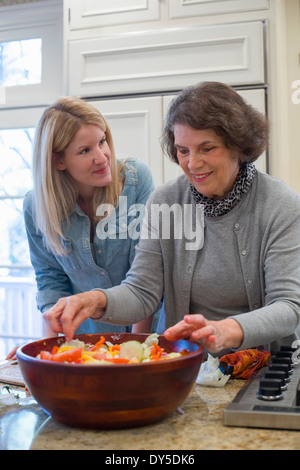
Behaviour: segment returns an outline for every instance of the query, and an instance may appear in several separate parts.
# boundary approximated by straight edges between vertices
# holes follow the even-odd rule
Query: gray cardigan
[[[247,195],[233,210],[229,219],[224,216],[224,224],[230,223],[232,236],[236,237],[240,260],[249,304],[249,312],[233,316],[240,324],[244,333],[244,339],[240,349],[272,344],[272,350],[278,348],[279,343],[290,345],[299,336],[300,304],[300,196],[280,180],[258,172]],[[176,239],[172,230],[170,236],[164,238],[155,236],[158,222],[150,218],[151,205],[164,203],[170,206],[177,204],[186,204],[196,208],[186,176],[182,176],[158,188],[149,198],[145,217],[144,232],[136,249],[136,256],[131,269],[121,285],[104,291],[107,296],[107,308],[101,321],[119,324],[135,323],[150,315],[164,294],[164,313],[158,326],[158,333],[179,321],[189,312],[191,288],[197,256],[197,249],[186,249],[187,240],[183,237]],[[198,216],[198,231],[203,221],[202,211],[194,212],[193,223],[195,229]],[[152,230],[150,237],[145,235],[145,225]],[[231,290],[234,296],[234,285]]]

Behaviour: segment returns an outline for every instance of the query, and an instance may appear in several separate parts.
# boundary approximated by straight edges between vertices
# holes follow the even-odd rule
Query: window
[[[5,128],[0,129],[0,216],[1,220],[0,231],[0,243],[1,247],[0,256],[0,357],[5,356],[14,346],[42,336],[42,318],[36,307],[35,300],[36,287],[33,270],[31,266],[22,208],[24,195],[32,186],[32,143],[34,135],[34,126],[27,127]],[[3,113],[8,117],[9,113]]]
[[[42,2],[30,3],[13,7],[0,7],[0,141],[0,242],[1,246],[0,255],[0,359],[4,358],[9,351],[16,345],[42,337],[42,315],[37,309],[35,300],[36,288],[34,272],[30,262],[30,258],[23,216],[23,199],[27,191],[32,188],[32,146],[36,125],[45,107],[64,94],[62,88],[62,2],[58,0],[45,0]]]
[[[14,41],[0,42],[0,86],[4,87],[11,86],[29,85],[34,84],[41,83],[42,73],[41,75],[42,44],[42,40],[38,38],[18,41]]]
[[[2,222],[0,228],[0,243],[1,247],[0,256],[0,276],[11,276],[16,275],[16,270],[21,274],[25,274],[22,270],[30,264],[23,220],[22,205],[23,197],[32,186],[31,173],[31,149],[34,132],[34,128],[26,128],[22,129],[5,129],[0,130],[0,172],[1,176],[0,185],[0,216]],[[26,268],[26,276],[30,273]]]
[[[8,7],[0,7],[0,108],[40,105],[46,105],[56,100],[59,95],[63,94],[63,4],[63,0],[43,0],[45,1],[15,5]]]

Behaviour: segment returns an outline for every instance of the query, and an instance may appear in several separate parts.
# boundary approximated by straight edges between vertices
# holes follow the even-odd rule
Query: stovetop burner
[[[251,427],[277,429],[283,429],[300,430],[300,365],[298,359],[295,361],[298,350],[284,345],[279,352],[272,356],[268,367],[265,367],[255,372],[238,393],[234,400],[228,405],[224,411],[224,424],[230,426]]]

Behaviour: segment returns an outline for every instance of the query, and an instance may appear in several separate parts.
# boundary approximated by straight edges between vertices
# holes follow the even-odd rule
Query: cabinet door
[[[162,184],[164,179],[163,172],[163,158],[160,140],[162,129],[162,97],[159,96],[155,97],[150,97],[126,99],[99,100],[91,102],[106,118],[112,132],[116,153],[118,158],[124,158],[130,156],[134,156],[143,160],[147,163],[151,170],[154,180],[156,186]]]
[[[266,112],[266,95],[264,89],[250,89],[248,90],[238,90],[239,94],[250,104],[261,112],[265,114]],[[268,157],[267,152],[265,152],[256,160],[255,165],[257,169],[263,172],[267,172],[268,168]]]
[[[159,0],[125,0],[101,0],[76,0],[76,3],[72,0],[68,0],[67,4],[70,10],[70,30],[84,29],[125,24],[149,21],[159,19],[160,13],[160,9]]]
[[[261,112],[265,114],[266,110],[265,103],[265,89],[250,89],[248,90],[237,90],[240,95],[250,104]],[[183,173],[180,166],[171,161],[168,156],[164,156],[164,183],[178,176]],[[255,163],[256,168],[263,172],[267,172],[267,152],[264,152],[258,159]],[[167,96],[163,97],[163,115],[165,116],[171,101],[175,95],[171,96]]]
[[[169,0],[169,17],[172,19],[199,16],[215,15],[229,13],[239,13],[249,11],[268,9],[269,7],[269,0],[192,0]]]
[[[70,40],[69,45],[69,94],[85,97],[143,93],[148,92],[175,91],[204,80],[215,80],[238,86],[264,83],[264,56],[263,21],[228,24],[164,29],[133,34],[80,40]]]
[[[178,165],[169,158],[168,155],[164,155],[164,182],[170,181],[171,180],[177,177],[183,173],[180,166]],[[163,113],[164,119],[166,115],[170,104],[175,95],[168,95],[163,97]]]

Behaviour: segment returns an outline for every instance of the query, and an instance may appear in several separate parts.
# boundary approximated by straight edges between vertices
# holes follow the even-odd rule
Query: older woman
[[[300,197],[282,181],[257,171],[253,163],[268,145],[268,124],[264,116],[250,106],[230,87],[220,83],[208,82],[183,90],[172,102],[165,122],[164,143],[169,155],[184,171],[183,175],[156,190],[149,198],[144,228],[132,267],[122,285],[106,290],[98,290],[62,299],[45,316],[52,329],[65,333],[69,339],[80,323],[87,318],[100,319],[105,322],[121,324],[139,321],[152,313],[164,293],[164,313],[159,320],[158,331],[170,339],[189,337],[201,341],[209,351],[223,353],[226,348],[270,347],[277,350],[279,343],[291,344],[299,332],[300,298]]]

